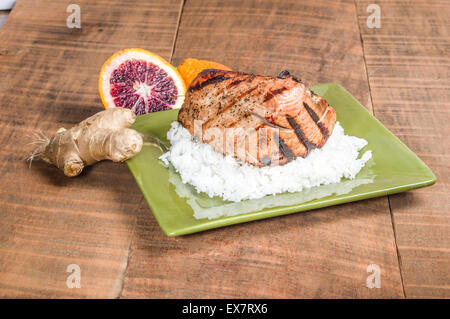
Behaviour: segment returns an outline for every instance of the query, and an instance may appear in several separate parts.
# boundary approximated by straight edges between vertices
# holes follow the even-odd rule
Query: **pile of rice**
[[[229,156],[225,156],[213,150],[209,144],[196,142],[189,132],[179,123],[175,121],[168,132],[167,136],[172,145],[169,151],[159,158],[167,165],[171,163],[180,176],[183,183],[192,184],[198,192],[205,192],[209,197],[219,196],[228,201],[238,202],[243,200],[254,199],[285,192],[299,192],[306,188],[340,182],[342,178],[353,179],[372,156],[371,151],[367,151],[358,159],[359,151],[368,144],[366,140],[352,136],[345,135],[342,127],[337,122],[332,134],[325,145],[319,149],[312,150],[306,158],[298,158],[284,165],[271,167],[256,167]]]

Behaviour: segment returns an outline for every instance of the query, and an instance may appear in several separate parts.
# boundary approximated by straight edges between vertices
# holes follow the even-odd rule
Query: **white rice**
[[[205,193],[210,197],[219,196],[228,201],[238,202],[244,200],[261,198],[267,195],[272,195],[287,192],[298,192],[316,186],[340,182],[342,178],[353,179],[372,156],[371,151],[367,151],[358,159],[359,151],[368,144],[366,140],[352,136],[345,135],[342,127],[337,122],[332,134],[325,145],[320,149],[315,149],[305,158],[300,157],[284,165],[271,167],[257,167],[244,163],[229,156],[225,156],[213,150],[209,144],[196,142],[188,131],[182,125],[175,121],[168,132],[167,136],[172,145],[169,151],[159,158],[167,165],[171,163],[180,176],[183,183],[187,183],[193,185],[197,191]]]

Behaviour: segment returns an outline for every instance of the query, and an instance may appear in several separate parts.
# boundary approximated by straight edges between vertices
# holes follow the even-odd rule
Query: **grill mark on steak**
[[[317,123],[319,120],[319,118],[315,112],[315,111],[310,108],[307,103],[303,102],[303,104],[306,109],[315,123]]]
[[[266,102],[273,98],[274,96],[279,94],[288,89],[285,87],[272,91],[269,91],[266,95],[264,99],[264,102]]]
[[[199,76],[204,76],[208,74],[215,74],[221,71],[222,70],[216,69],[205,69],[201,71],[198,75]]]
[[[273,98],[274,96],[269,92],[268,92],[265,97],[264,100],[264,102],[266,102]]]
[[[264,166],[270,166],[273,164],[282,165],[296,157],[295,156],[290,148],[286,144],[279,136],[276,132],[270,133],[270,135],[267,135],[268,132],[264,130],[264,132],[259,131],[259,135],[258,142],[259,146],[258,148],[258,162]],[[269,152],[271,153],[261,154],[259,153],[261,151]],[[268,149],[260,147],[263,145],[268,146]],[[279,149],[272,149],[272,147],[276,147]]]
[[[202,89],[203,88],[208,85],[221,82],[225,80],[230,79],[230,77],[227,77],[223,75],[220,75],[216,76],[204,81],[205,82],[198,83],[192,87],[189,88],[190,93],[191,92]]]
[[[244,81],[247,81],[244,79],[239,79],[237,80],[236,80],[232,82],[229,85],[228,83],[227,89],[229,89],[233,87],[234,86],[235,86]]]
[[[277,144],[282,155],[287,158],[287,162],[288,161],[294,160],[295,156],[293,152],[284,141],[277,133],[274,133],[274,137]]]
[[[320,123],[317,123],[318,126],[324,136],[325,142],[329,137],[329,133],[327,128],[323,126],[323,124],[319,122]]]
[[[301,143],[307,148],[308,152],[309,153],[311,149],[317,148],[317,145],[316,145],[307,139],[303,131],[299,125],[295,120],[294,118],[287,116],[286,117],[286,118],[289,123],[294,130],[295,133]]]
[[[272,95],[274,96],[279,94],[288,89],[286,87],[282,87],[282,88],[272,91],[271,92]]]
[[[325,141],[328,139],[329,135],[327,129],[318,121],[320,120],[318,116],[313,109],[311,109],[307,103],[303,102],[303,104],[306,109],[315,123],[318,127],[323,135]]]

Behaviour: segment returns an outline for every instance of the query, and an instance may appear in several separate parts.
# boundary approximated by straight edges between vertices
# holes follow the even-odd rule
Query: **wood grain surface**
[[[390,201],[400,259],[406,297],[450,297],[450,170],[450,43],[450,1],[377,1],[381,8],[381,29],[368,29],[366,23],[366,7],[374,1],[368,1],[358,1],[358,16],[364,47],[374,111],[377,118],[419,156],[433,171],[437,178],[437,183],[431,187],[391,196]]]
[[[30,135],[41,130],[47,135],[52,134],[60,127],[68,127],[103,109],[97,91],[98,73],[103,62],[115,51],[128,47],[150,47],[168,60],[171,54],[178,17],[180,1],[135,1],[132,7],[128,1],[77,1],[81,8],[81,30],[66,28],[67,1],[21,1],[17,2],[6,23],[0,30],[0,140],[2,146],[0,152],[0,297],[117,297],[120,293],[138,207],[142,199],[142,195],[125,165],[105,162],[88,169],[80,177],[69,179],[54,168],[37,161],[29,168],[23,159],[32,149]],[[71,264],[78,264],[81,269],[81,289],[68,289],[66,267]]]
[[[44,0],[19,0],[0,29],[0,237],[0,297],[157,297],[189,297],[210,298],[219,297],[306,298],[450,297],[449,170],[449,6],[448,1],[376,1],[382,9],[382,26],[379,30],[366,28],[367,6],[374,1],[347,0],[336,1],[260,0],[135,0],[132,5],[126,0],[76,1],[81,8],[81,30],[66,28],[67,2]],[[433,169],[439,181],[432,187],[396,195],[238,225],[181,237],[165,237],[125,165],[103,162],[85,170],[81,176],[70,179],[54,168],[37,161],[29,168],[23,159],[32,148],[30,135],[41,130],[49,136],[62,126],[67,127],[102,109],[97,90],[97,77],[102,64],[113,52],[128,47],[140,47],[156,52],[176,65],[188,57],[211,59],[227,65],[236,70],[274,75],[286,68],[309,84],[338,82],[358,99]],[[371,263],[381,266],[381,289],[366,288],[367,268]],[[66,267],[75,263],[81,267],[81,289],[68,289]]]
[[[168,238],[162,232],[145,204],[140,208],[121,297],[258,297],[262,298],[333,297],[403,297],[394,237],[387,199],[381,198],[372,200],[239,225],[178,238]],[[188,57],[209,59],[223,63],[236,70],[275,75],[285,68],[312,84],[338,81],[363,102],[369,99],[367,81],[354,4],[351,0],[338,3],[334,1],[309,2],[291,1],[207,1],[188,1],[184,6],[172,63],[177,64]],[[368,264],[379,264],[382,270],[382,289],[368,289],[366,285]]]

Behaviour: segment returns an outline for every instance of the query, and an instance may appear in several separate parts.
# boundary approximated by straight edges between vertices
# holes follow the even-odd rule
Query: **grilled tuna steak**
[[[336,112],[323,98],[315,94],[300,81],[284,70],[278,77],[259,76],[230,71],[216,70],[203,70],[190,85],[186,93],[185,101],[178,115],[178,120],[190,133],[201,141],[209,144],[217,151],[257,166],[276,165],[283,164],[299,156],[304,157],[313,149],[322,147],[332,133],[336,120]]]

